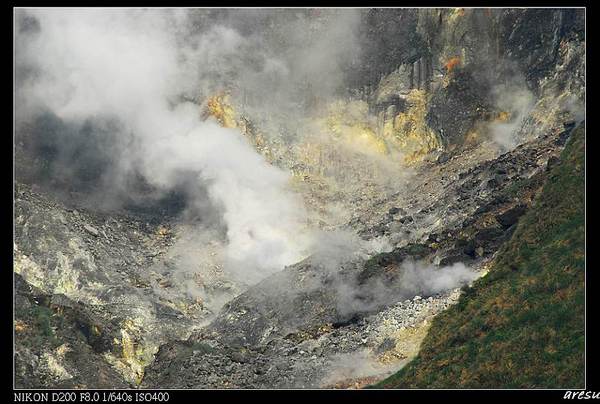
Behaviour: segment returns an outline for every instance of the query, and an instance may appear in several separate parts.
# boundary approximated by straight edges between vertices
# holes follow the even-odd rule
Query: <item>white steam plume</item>
[[[204,41],[199,54],[207,59],[189,57],[177,46],[176,27],[169,15],[159,11],[85,10],[54,10],[27,11],[38,19],[41,32],[31,37],[18,56],[38,70],[36,77],[24,84],[20,91],[27,103],[22,114],[40,108],[48,109],[64,121],[84,123],[87,119],[104,118],[119,120],[123,135],[133,135],[134,143],[121,142],[128,160],[114,162],[123,167],[120,178],[126,177],[128,170],[137,170],[154,186],[167,190],[182,173],[195,172],[199,183],[206,184],[211,201],[222,208],[228,241],[225,259],[245,281],[250,282],[303,258],[305,242],[302,235],[303,208],[297,199],[287,191],[288,174],[268,164],[237,130],[223,128],[213,121],[201,121],[197,104],[176,101],[179,94],[193,92],[203,65],[213,63],[218,53],[234,51],[240,38],[234,34],[215,36],[221,39],[211,47]]]
[[[517,80],[509,85],[496,86],[492,94],[495,99],[495,104],[497,108],[510,114],[508,121],[504,122],[498,121],[490,123],[488,129],[493,140],[505,150],[510,150],[516,147],[522,141],[519,137],[518,132],[531,111],[535,105],[536,99],[534,95],[526,86],[523,80]]]

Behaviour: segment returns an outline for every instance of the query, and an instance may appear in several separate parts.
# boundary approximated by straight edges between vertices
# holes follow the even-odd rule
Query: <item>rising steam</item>
[[[200,120],[200,106],[190,101],[181,101],[181,95],[195,92],[203,94],[202,81],[228,55],[234,55],[244,41],[237,33],[222,27],[214,27],[202,36],[194,37],[195,49],[179,45],[180,37],[176,22],[181,16],[158,11],[82,10],[27,11],[37,22],[39,30],[25,33],[24,44],[18,56],[18,63],[32,67],[34,73],[21,84],[18,96],[18,119],[22,121],[48,110],[63,121],[80,127],[91,121],[116,121],[118,130],[117,144],[121,152],[112,161],[118,169],[113,173],[111,186],[125,188],[125,179],[134,172],[142,175],[151,186],[167,191],[184,176],[195,178],[188,187],[205,190],[225,226],[228,243],[223,259],[244,281],[251,282],[302,258],[306,243],[303,234],[304,209],[298,199],[287,190],[289,175],[266,162],[237,130],[223,128],[211,120]],[[206,201],[199,198],[189,203],[198,205],[202,215],[215,214],[206,209]],[[189,195],[202,194],[199,190],[191,189]]]

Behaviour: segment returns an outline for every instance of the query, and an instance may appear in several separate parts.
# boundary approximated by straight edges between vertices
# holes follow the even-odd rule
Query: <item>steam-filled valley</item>
[[[490,275],[533,212],[553,177],[560,173],[576,134],[585,130],[585,18],[583,9],[16,9],[15,13],[15,189],[14,193],[15,387],[36,388],[356,388],[374,384],[399,371],[418,355],[423,340],[436,329],[435,318],[471,292],[473,283]]]

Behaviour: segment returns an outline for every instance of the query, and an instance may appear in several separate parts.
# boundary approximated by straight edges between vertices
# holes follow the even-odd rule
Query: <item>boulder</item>
[[[99,235],[99,234],[98,230],[91,226],[87,224],[86,224],[83,226],[86,231],[95,237],[98,237]]]
[[[527,206],[523,204],[520,204],[496,216],[496,219],[500,224],[503,228],[507,229],[517,222],[520,216],[521,216],[527,211]]]

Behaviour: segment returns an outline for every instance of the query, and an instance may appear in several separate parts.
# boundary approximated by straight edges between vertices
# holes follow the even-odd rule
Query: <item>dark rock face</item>
[[[65,122],[51,112],[47,112],[24,124],[17,126],[17,130],[19,141],[16,148],[17,164],[16,176],[19,181],[28,183],[34,181],[38,183],[46,183],[56,188],[60,187],[81,192],[90,191],[92,186],[101,182],[103,176],[107,177],[111,175],[111,166],[118,157],[120,152],[118,145],[120,140],[115,136],[119,129],[116,123],[108,120],[89,121],[81,125],[74,125]],[[17,114],[21,109],[17,108]]]
[[[556,145],[564,146],[568,140],[572,131],[573,130],[575,126],[575,122],[569,121],[571,122],[566,122],[564,125],[564,129],[559,135],[556,141]]]
[[[502,53],[519,64],[532,88],[538,88],[541,80],[555,69],[560,44],[564,39],[582,35],[584,24],[584,15],[581,10],[567,9],[563,10],[541,9],[529,9],[527,10],[504,10],[500,24],[499,34]]]
[[[117,122],[107,119],[92,119],[78,125],[65,122],[51,112],[47,112],[26,123],[17,122],[15,148],[16,180],[24,184],[34,185],[44,192],[61,199],[62,203],[69,205],[78,204],[112,213],[125,211],[131,214],[152,217],[168,215],[174,217],[181,213],[186,207],[189,196],[189,181],[197,181],[197,179],[182,173],[179,184],[173,184],[173,189],[168,192],[161,191],[149,185],[147,181],[135,171],[125,172],[116,168],[118,162],[124,160],[122,142],[130,141],[122,131]],[[196,186],[199,192],[203,192],[202,188]],[[21,109],[16,108],[17,115]]]
[[[424,244],[414,243],[416,244],[410,244],[404,247],[397,248],[391,252],[379,254],[366,262],[362,271],[358,274],[357,279],[359,283],[363,284],[373,277],[384,276],[385,272],[385,268],[395,264],[400,264],[407,259],[420,260],[428,256],[433,251],[430,247]]]
[[[349,82],[356,88],[371,86],[385,74],[389,73],[401,64],[416,61],[426,48],[421,36],[415,35],[418,19],[417,10],[401,9],[392,10],[370,9],[363,13],[359,30],[360,45],[364,52],[359,62],[348,69]]]
[[[403,94],[413,89],[424,89],[431,97],[426,118],[427,125],[442,139],[445,147],[451,149],[463,145],[466,135],[476,128],[475,124],[490,121],[498,111],[496,86],[503,85],[530,90],[538,96],[556,97],[560,92],[569,92],[574,98],[583,99],[584,78],[583,55],[579,48],[583,42],[584,10],[568,9],[514,9],[492,10],[474,9],[468,10],[422,9],[415,13],[398,11],[400,18],[410,21],[414,20],[412,36],[420,39],[402,44],[406,53],[384,63],[396,63],[383,75],[398,71],[397,85],[401,97],[389,93],[386,99],[379,97],[368,97],[372,112],[387,114],[391,105],[396,112],[404,110]],[[393,26],[394,18],[378,10],[368,13],[374,21],[383,21],[378,26]],[[381,74],[366,85],[369,95],[373,94],[382,79]],[[377,33],[380,28],[373,28],[373,36]],[[367,45],[367,49],[378,49]]]
[[[432,98],[426,118],[428,125],[440,134],[446,145],[459,145],[463,143],[465,135],[475,122],[483,117],[486,111],[490,109],[490,102],[486,99],[489,91],[486,83],[479,80],[469,70],[462,70],[456,74],[448,86],[435,92]]]
[[[254,346],[267,343],[277,336],[282,337],[303,328],[335,321],[339,315],[335,292],[323,287],[327,282],[322,273],[308,262],[304,262],[289,268],[266,279],[226,305],[207,330],[220,336],[221,341],[232,346]]]

